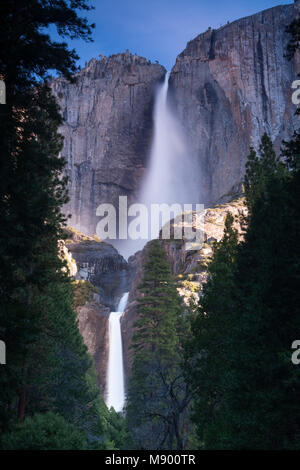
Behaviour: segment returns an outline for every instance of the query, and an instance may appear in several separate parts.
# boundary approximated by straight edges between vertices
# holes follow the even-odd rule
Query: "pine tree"
[[[250,150],[246,165],[246,172],[244,182],[246,201],[250,217],[253,206],[258,199],[264,195],[269,180],[275,172],[282,168],[280,161],[275,152],[270,137],[265,133],[262,138],[258,153],[252,148]]]
[[[83,450],[87,448],[87,442],[84,435],[80,431],[70,424],[60,416],[49,412],[50,413],[37,414],[32,417],[27,417],[23,423],[14,425],[12,432],[2,436],[3,449],[8,450]]]
[[[293,136],[291,140],[283,142],[282,157],[285,162],[287,167],[289,171],[295,172],[294,174],[296,178],[300,168],[300,131],[295,131]]]
[[[299,370],[291,361],[291,346],[300,327],[299,302],[299,264],[298,260],[299,246],[299,171],[297,163],[299,156],[299,141],[297,137],[285,146],[282,159],[288,163],[286,169],[275,155],[269,140],[263,136],[259,159],[251,152],[248,165],[245,188],[249,212],[244,240],[237,246],[235,236],[226,229],[225,238],[217,248],[210,268],[211,276],[204,290],[204,297],[200,300],[199,315],[193,325],[193,340],[187,352],[188,365],[193,372],[191,384],[193,391],[198,394],[195,417],[204,448],[255,449],[299,449],[300,411],[298,396],[300,392]],[[216,359],[222,356],[221,363]]]
[[[3,0],[0,5],[0,46],[2,51],[7,51],[0,57],[0,76],[6,82],[7,100],[0,117],[0,216],[2,221],[0,231],[0,338],[5,341],[7,350],[7,365],[1,369],[0,382],[0,422],[1,434],[16,430],[15,423],[16,418],[21,422],[29,416],[33,416],[33,423],[44,423],[44,418],[39,418],[39,413],[51,412],[83,433],[84,439],[89,447],[98,448],[112,447],[114,443],[109,443],[109,414],[96,386],[94,366],[79,333],[73,302],[73,288],[60,252],[60,241],[63,237],[65,218],[61,212],[61,206],[67,201],[66,180],[62,175],[65,162],[59,155],[62,145],[62,138],[58,132],[62,119],[55,101],[46,82],[49,70],[53,69],[70,79],[73,72],[77,70],[75,63],[77,56],[75,51],[70,51],[65,43],[53,42],[42,29],[54,24],[61,36],[89,40],[92,27],[85,18],[80,17],[77,12],[90,10],[86,0],[43,1],[39,0]]]
[[[187,379],[190,383],[195,398],[193,418],[197,425],[197,431],[200,441],[205,448],[215,448],[222,447],[223,431],[223,411],[222,403],[228,370],[228,360],[227,356],[228,340],[230,335],[232,312],[234,305],[235,284],[234,272],[237,253],[238,239],[237,232],[232,226],[234,220],[232,215],[228,212],[225,222],[224,234],[222,240],[215,243],[214,248],[213,258],[209,266],[209,277],[199,304],[196,315],[192,323],[192,338],[186,343],[185,350],[186,362],[185,367]]]
[[[189,419],[188,415],[190,400],[190,394],[182,373],[182,342],[187,330],[183,308],[171,275],[170,269],[160,242],[156,240],[150,243],[148,247],[143,279],[139,289],[141,296],[138,300],[137,319],[135,326],[135,333],[132,340],[132,346],[134,353],[134,358],[128,394],[127,421],[132,438],[134,448],[161,449],[182,449],[186,447],[189,427]]]
[[[236,448],[263,448],[268,449],[299,448],[300,413],[299,400],[299,372],[291,360],[291,345],[300,328],[299,305],[299,267],[298,258],[299,240],[296,234],[299,229],[299,191],[295,184],[300,175],[284,171],[279,164],[270,175],[264,191],[252,208],[252,213],[244,244],[240,248],[237,260],[236,279],[239,301],[234,311],[233,326],[230,339],[229,364],[231,374],[226,397],[228,409],[227,421],[229,429],[230,445]]]

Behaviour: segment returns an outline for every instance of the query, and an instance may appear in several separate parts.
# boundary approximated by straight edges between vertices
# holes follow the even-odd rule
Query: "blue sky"
[[[157,60],[169,70],[174,65],[176,57],[185,47],[187,42],[209,27],[217,28],[228,21],[233,21],[240,18],[277,5],[292,3],[293,1],[267,0],[120,0],[90,0],[96,9],[88,14],[89,19],[97,24],[93,35],[94,43],[85,43],[81,41],[73,41],[69,44],[76,49],[81,58],[79,62],[81,66],[93,57],[98,58],[99,54],[107,56],[119,52],[123,52],[127,49],[152,61]]]

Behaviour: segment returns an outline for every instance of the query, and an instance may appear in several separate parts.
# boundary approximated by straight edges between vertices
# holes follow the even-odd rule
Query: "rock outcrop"
[[[108,321],[110,309],[96,302],[97,303],[86,303],[85,305],[77,307],[77,314],[79,330],[87,347],[89,352],[94,360],[98,384],[103,396],[105,396],[106,386],[106,378],[108,358],[108,340],[109,342],[108,333],[109,335]]]
[[[182,297],[185,304],[189,305],[191,300],[197,300],[202,291],[203,287],[207,280],[208,273],[207,269],[213,252],[213,245],[215,241],[220,241],[224,233],[225,221],[227,214],[231,213],[234,218],[233,226],[242,238],[241,218],[248,213],[242,197],[230,202],[206,209],[204,213],[204,230],[203,245],[200,250],[186,251],[184,240],[162,240],[161,242],[165,252],[173,274],[177,284],[177,290]],[[145,262],[148,244],[147,244],[144,249],[128,259],[128,263],[135,274],[131,286],[127,307],[122,317],[121,322],[124,352],[125,374],[127,384],[132,364],[133,356],[132,350],[130,349],[131,339],[134,332],[134,324],[136,320],[136,313],[137,299],[139,296],[138,286],[143,276]],[[171,227],[180,224],[182,227],[182,219],[180,215],[176,219],[171,222]]]
[[[286,5],[269,9],[226,25],[217,30],[210,29],[189,42],[186,48],[178,57],[171,73],[170,83],[179,117],[186,132],[191,151],[199,163],[199,170],[202,176],[202,188],[203,202],[209,207],[241,181],[244,174],[244,167],[250,145],[256,147],[263,133],[267,132],[275,143],[278,150],[283,138],[289,138],[300,125],[299,117],[294,116],[295,108],[291,100],[292,90],[291,86],[300,70],[296,60],[289,61],[284,57],[289,36],[285,31],[286,26],[290,24],[294,17],[294,5]]]
[[[77,270],[76,279],[83,279],[90,282],[93,285],[97,287],[99,295],[99,302],[104,305],[108,306],[111,310],[115,310],[121,296],[128,288],[132,274],[130,268],[125,260],[112,245],[100,241],[93,237],[83,235],[74,230],[69,229],[70,238],[66,241],[66,245],[77,265]]]
[[[74,299],[77,315],[79,330],[88,349],[95,362],[98,384],[104,396],[106,391],[106,378],[108,358],[108,336],[109,332],[108,321],[110,312],[115,310],[120,298],[124,291],[128,289],[134,272],[134,266],[130,267],[114,247],[93,237],[85,235],[68,226],[66,230],[67,238],[63,243],[62,252],[70,274],[74,279]]]
[[[196,298],[202,293],[203,287],[207,280],[208,273],[207,269],[213,253],[213,247],[214,243],[220,241],[223,236],[225,225],[225,220],[228,213],[234,217],[233,227],[238,233],[241,240],[243,236],[243,231],[241,222],[247,214],[247,210],[243,196],[230,202],[218,205],[212,208],[205,209],[204,214],[204,228],[203,245],[201,249],[193,251],[185,249],[185,244],[180,240],[163,240],[162,244],[172,271],[177,281],[178,292],[183,298],[185,303],[188,305],[191,298]],[[177,218],[172,223],[178,224]],[[179,224],[182,224],[179,218]]]
[[[69,178],[69,190],[70,202],[65,206],[64,211],[71,214],[70,225],[85,233],[92,235],[96,233],[96,225],[100,218],[96,216],[96,210],[100,203],[110,203],[117,207],[119,195],[128,196],[129,202],[135,199],[138,190],[148,154],[152,132],[152,120],[153,92],[156,85],[165,76],[165,68],[158,64],[153,64],[142,58],[127,52],[106,58],[101,56],[99,60],[93,59],[76,76],[76,83],[70,83],[63,78],[54,79],[51,83],[51,87],[61,109],[65,122],[60,131],[64,138],[64,146],[61,154],[66,160],[66,173]]]

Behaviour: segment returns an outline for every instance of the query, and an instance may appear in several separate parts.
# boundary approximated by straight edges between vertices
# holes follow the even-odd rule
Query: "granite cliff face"
[[[81,334],[90,354],[93,357],[97,376],[97,380],[99,387],[102,392],[103,396],[105,396],[106,388],[106,377],[108,358],[109,326],[108,321],[110,309],[96,302],[89,302],[82,306],[78,306],[76,310],[77,312],[78,326]]]
[[[203,198],[206,205],[214,204],[219,198],[229,192],[243,178],[245,161],[251,144],[256,147],[263,133],[268,132],[278,149],[283,138],[291,137],[294,129],[299,127],[300,121],[294,116],[295,108],[291,100],[292,91],[291,84],[296,79],[300,69],[296,60],[289,62],[284,56],[289,37],[285,31],[286,26],[292,22],[295,13],[293,4],[269,9],[226,25],[217,30],[208,30],[188,43],[186,48],[178,57],[171,73],[170,83],[178,114],[186,131],[191,150],[199,163],[199,170],[202,176]]]
[[[284,31],[295,15],[294,5],[276,7],[226,25],[217,30],[209,30],[193,39],[178,57],[170,78],[170,97],[185,131],[192,155],[197,161],[202,180],[202,200],[209,208],[218,201],[226,202],[221,206],[205,211],[205,246],[197,252],[186,252],[183,245],[175,241],[162,242],[173,273],[177,277],[178,289],[185,302],[200,292],[207,277],[207,265],[212,252],[212,243],[222,237],[225,217],[228,211],[236,215],[244,211],[242,202],[228,203],[233,193],[237,193],[244,174],[244,167],[250,145],[257,146],[263,133],[268,132],[278,150],[282,139],[290,137],[295,129],[300,127],[300,118],[294,116],[295,108],[291,100],[292,84],[300,70],[299,56],[290,62],[283,57],[289,37]],[[126,52],[107,58],[93,59],[76,77],[76,83],[72,84],[63,79],[55,79],[51,84],[53,92],[57,98],[66,123],[60,129],[65,139],[62,155],[67,161],[66,172],[69,177],[70,201],[64,211],[73,215],[70,224],[87,234],[95,234],[97,221],[96,209],[100,203],[112,203],[117,208],[119,195],[128,195],[129,203],[136,201],[149,154],[152,132],[153,93],[156,85],[163,79],[166,71],[163,67]],[[70,263],[76,262],[73,275],[91,282],[97,289],[92,298],[77,307],[80,332],[95,360],[100,388],[104,391],[107,359],[108,317],[110,310],[114,310],[121,294],[131,287],[127,309],[122,317],[122,329],[127,380],[130,373],[132,354],[129,348],[136,316],[137,287],[143,274],[146,248],[129,259],[128,264],[112,246],[88,237],[74,237],[68,245],[71,254]]]
[[[295,107],[291,101],[291,85],[300,70],[300,60],[288,61],[284,56],[289,38],[285,30],[296,14],[297,4],[275,7],[226,25],[217,30],[209,30],[189,42],[186,48],[178,57],[170,77],[170,87],[178,116],[185,130],[192,154],[197,162],[202,181],[202,201],[210,207],[243,179],[245,161],[251,145],[256,146],[265,130],[269,133],[278,149],[283,138],[289,137],[300,124],[299,118],[294,116]],[[165,68],[128,52],[107,57],[100,56],[100,60],[92,59],[84,69],[76,75],[76,83],[72,84],[61,78],[52,81],[51,86],[60,106],[66,123],[60,128],[65,140],[62,155],[67,161],[66,172],[69,177],[69,188],[70,200],[64,211],[72,214],[71,225],[88,234],[95,234],[97,222],[96,209],[100,203],[112,203],[117,208],[119,195],[128,195],[129,203],[136,201],[149,154],[153,126],[152,121],[153,95],[155,87],[165,76]]]
[[[96,225],[100,218],[96,216],[96,209],[100,203],[112,203],[117,208],[119,195],[129,196],[129,201],[136,197],[149,149],[152,132],[152,117],[153,93],[155,86],[165,76],[165,69],[158,64],[152,64],[145,59],[127,52],[106,58],[100,55],[100,60],[92,59],[85,68],[76,75],[76,83],[72,84],[61,78],[52,81],[51,87],[61,109],[65,122],[60,131],[64,138],[64,146],[61,154],[67,160],[66,171],[69,178],[69,191],[70,201],[64,209],[66,213],[71,213],[70,225],[88,234],[96,234]]]

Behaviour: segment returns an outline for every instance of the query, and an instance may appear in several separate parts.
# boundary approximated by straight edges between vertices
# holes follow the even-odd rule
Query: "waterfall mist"
[[[146,170],[144,179],[138,202],[147,206],[148,210],[148,239],[129,240],[121,247],[121,251],[124,256],[128,256],[143,248],[146,243],[154,237],[150,235],[150,208],[151,204],[179,204],[183,207],[184,204],[195,204],[201,202],[201,190],[199,168],[195,157],[189,150],[188,144],[181,125],[168,99],[169,81],[169,71],[165,77],[164,82],[158,87],[156,92],[153,116],[154,126],[154,131],[148,168]]]
[[[171,204],[175,203],[184,204],[199,202],[199,194],[200,190],[197,175],[197,169],[191,156],[188,147],[182,128],[168,100],[169,78],[169,71],[165,77],[164,83],[157,90],[154,109],[154,133],[150,157],[150,162],[142,188],[140,198],[140,202],[147,204],[156,203],[164,203]]]
[[[117,412],[121,412],[124,406],[125,400],[124,374],[123,353],[121,330],[120,320],[121,316],[125,310],[129,294],[127,291],[122,297],[118,305],[117,312],[111,312],[109,319],[109,353],[107,377],[107,398],[106,403],[108,408],[113,407]]]

